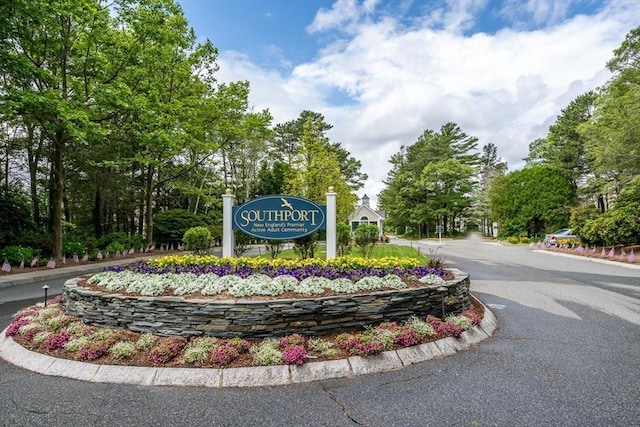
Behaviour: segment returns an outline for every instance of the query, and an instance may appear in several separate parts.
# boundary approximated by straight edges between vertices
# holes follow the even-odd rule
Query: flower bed
[[[87,281],[78,278],[68,281],[64,288],[64,307],[67,314],[81,317],[85,323],[104,327],[129,329],[133,331],[162,335],[262,338],[298,333],[304,335],[322,335],[381,323],[402,321],[412,315],[441,314],[443,302],[448,313],[457,314],[469,308],[469,281],[467,275],[456,271],[453,280],[445,281],[440,277],[446,272],[415,265],[415,260],[341,258],[327,262],[314,260],[301,263],[289,260],[223,259],[212,257],[197,265],[192,259],[204,261],[202,257],[168,257],[157,259],[154,264],[138,264],[127,269],[119,267],[97,275]],[[271,295],[270,299],[249,298],[255,295]],[[437,289],[444,285],[446,293]],[[275,299],[274,295],[290,297]],[[216,300],[207,296],[216,295]]]
[[[355,355],[372,356],[381,352],[433,341],[446,337],[454,337],[480,323],[483,313],[481,306],[477,305],[459,315],[453,315],[444,320],[431,316],[425,317],[412,316],[402,323],[390,322],[356,332],[342,333],[324,337],[305,337],[299,334],[292,334],[276,339],[272,338],[249,341],[239,338],[223,339],[212,337],[164,337],[85,325],[79,318],[67,315],[62,309],[61,298],[56,298],[45,307],[41,304],[25,308],[16,314],[4,334],[30,350],[63,358],[105,364],[148,366],[222,367],[261,366],[286,364],[299,365],[311,361],[331,360]]]

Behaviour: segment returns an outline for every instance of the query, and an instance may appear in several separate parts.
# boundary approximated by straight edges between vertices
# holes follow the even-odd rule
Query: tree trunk
[[[30,187],[30,194],[32,209],[32,217],[35,224],[39,227],[41,226],[40,204],[39,203],[37,183],[37,173],[39,160],[40,146],[42,139],[41,137],[38,147],[34,150],[33,144],[34,144],[34,125],[27,125],[27,131],[28,135],[27,148],[28,161],[30,181],[29,185]]]
[[[102,237],[101,205],[101,192],[100,188],[96,188],[96,191],[94,200],[94,204],[92,212],[92,217],[95,237]]]
[[[145,188],[146,196],[145,224],[145,236],[149,244],[152,245],[153,239],[153,183],[155,171],[155,166],[151,164],[147,166],[146,179],[146,184]]]
[[[64,187],[63,156],[65,141],[65,134],[64,130],[60,129],[55,134],[53,140],[52,171],[52,189],[51,204],[50,208],[53,243],[52,250],[52,255],[55,260],[62,259],[62,223],[63,207]]]

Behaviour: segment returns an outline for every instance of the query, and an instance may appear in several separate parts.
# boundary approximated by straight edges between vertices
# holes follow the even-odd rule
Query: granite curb
[[[531,252],[540,253],[556,256],[567,257],[571,258],[584,260],[596,263],[604,264],[626,268],[640,270],[640,265],[632,264],[627,263],[613,260],[608,260],[599,258],[595,258],[587,256],[563,253],[556,252],[539,249],[535,249]]]
[[[470,348],[492,336],[497,326],[497,318],[485,305],[483,319],[480,325],[466,331],[458,338],[445,338],[437,341],[391,351],[387,351],[375,356],[363,357],[355,356],[344,359],[319,362],[310,362],[303,365],[284,365],[217,369],[199,368],[138,367],[130,366],[101,365],[56,358],[30,351],[19,345],[10,337],[5,336],[6,329],[0,335],[0,358],[18,367],[48,376],[57,376],[97,383],[112,383],[154,386],[193,386],[214,388],[231,387],[251,387],[284,385],[336,378],[341,378],[397,370],[410,365],[448,356]]]

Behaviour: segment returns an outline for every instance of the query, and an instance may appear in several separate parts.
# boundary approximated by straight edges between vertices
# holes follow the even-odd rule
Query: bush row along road
[[[302,425],[317,426],[556,426],[640,426],[640,270],[539,253],[527,247],[499,246],[476,238],[462,241],[412,243],[395,239],[395,243],[416,245],[426,254],[437,249],[449,265],[470,273],[473,293],[493,310],[501,324],[494,336],[473,349],[443,359],[430,361],[393,372],[279,387],[243,389],[216,389],[126,386],[115,384],[96,384],[35,374],[0,361],[0,426],[115,426],[119,425],[260,426]],[[0,289],[0,327],[7,327],[13,312],[40,299],[42,283],[33,283],[22,298],[16,287]]]

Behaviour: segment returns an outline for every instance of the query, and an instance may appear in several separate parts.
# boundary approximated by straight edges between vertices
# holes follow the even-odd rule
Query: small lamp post
[[[442,314],[441,317],[444,321],[445,317],[445,308],[444,299],[445,295],[448,291],[448,288],[443,286],[440,287],[436,290],[439,291],[441,295],[441,310]]]
[[[46,308],[47,304],[47,296],[49,287],[48,284],[46,284],[41,288],[44,289],[44,305]]]

